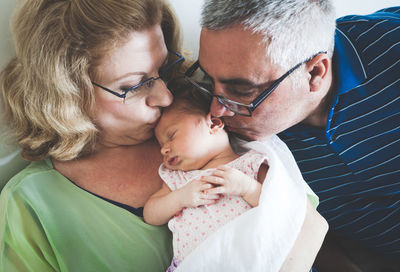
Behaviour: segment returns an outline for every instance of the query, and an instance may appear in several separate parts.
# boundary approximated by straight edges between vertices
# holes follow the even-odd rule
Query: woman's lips
[[[160,119],[160,118],[161,117],[157,118],[157,120],[149,124],[150,127],[155,128],[157,125]]]
[[[173,166],[174,166],[178,163],[179,159],[177,156],[175,156],[173,157],[168,159],[168,162],[167,160],[168,165]]]

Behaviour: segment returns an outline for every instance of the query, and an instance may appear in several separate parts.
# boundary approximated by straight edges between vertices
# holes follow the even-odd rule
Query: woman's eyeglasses
[[[167,83],[172,77],[174,73],[174,68],[177,64],[181,63],[186,59],[182,55],[177,52],[173,51],[169,51],[168,56],[169,64],[165,67],[160,68],[158,77],[151,77],[144,80],[135,85],[125,89],[121,90],[123,92],[117,92],[112,90],[92,81],[92,84],[110,93],[123,99],[124,103],[126,104],[133,100],[129,99],[134,97],[136,93],[142,90],[150,90],[156,84],[156,80],[160,79]]]

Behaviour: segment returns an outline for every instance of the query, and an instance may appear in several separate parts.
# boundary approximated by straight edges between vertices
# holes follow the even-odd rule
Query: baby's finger
[[[211,205],[216,203],[217,201],[212,199],[208,200],[210,199],[202,199],[198,202],[200,203],[199,206],[204,205]]]
[[[207,194],[209,193],[205,194],[201,197],[201,199],[206,200],[216,200],[220,198],[219,195],[213,194]]]
[[[210,183],[219,185],[224,184],[224,179],[219,177],[213,176],[204,176],[200,179],[203,181],[208,182]]]
[[[212,175],[215,176],[220,177],[224,177],[225,172],[226,173],[224,170],[220,170],[218,169],[214,171]]]
[[[215,195],[224,194],[226,192],[225,187],[221,186],[218,186],[220,187],[216,187],[211,189],[209,189],[205,192],[210,195]]]
[[[212,188],[213,188],[213,185],[207,182],[205,182],[202,180],[203,183],[199,186],[199,189],[202,191]]]
[[[216,168],[217,170],[226,171],[232,168],[226,165],[221,165]]]

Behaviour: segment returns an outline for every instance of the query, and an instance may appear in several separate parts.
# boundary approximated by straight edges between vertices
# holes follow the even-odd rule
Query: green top
[[[97,271],[165,271],[170,264],[172,256],[172,237],[166,225],[159,227],[148,225],[142,219],[127,211],[87,192],[76,186],[54,169],[52,162],[48,159],[43,161],[32,163],[9,181],[2,191],[0,197],[0,270],[9,272],[16,271]]]

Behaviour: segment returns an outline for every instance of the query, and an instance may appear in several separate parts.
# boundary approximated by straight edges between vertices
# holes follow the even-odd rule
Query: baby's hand
[[[214,186],[210,183],[199,180],[194,180],[184,186],[178,190],[179,192],[179,198],[181,202],[184,207],[193,208],[203,205],[207,205],[214,204],[219,197],[219,195],[217,194],[206,193],[207,190]]]
[[[205,182],[211,183],[217,185],[217,187],[209,189],[205,192],[208,194],[220,194],[233,195],[245,197],[254,187],[254,183],[258,182],[242,172],[238,170],[225,165],[221,165],[215,170],[211,176],[204,176],[201,180]]]

